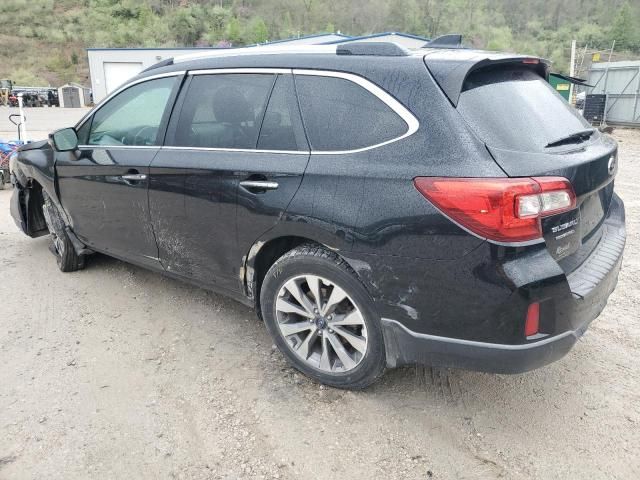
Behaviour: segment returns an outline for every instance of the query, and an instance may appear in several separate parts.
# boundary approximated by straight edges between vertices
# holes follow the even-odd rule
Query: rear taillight
[[[576,205],[575,194],[569,180],[559,177],[511,178],[460,178],[418,177],[414,180],[415,187],[431,202],[444,213],[462,226],[482,237],[499,242],[519,242],[535,240],[542,237],[540,218],[573,209]]]

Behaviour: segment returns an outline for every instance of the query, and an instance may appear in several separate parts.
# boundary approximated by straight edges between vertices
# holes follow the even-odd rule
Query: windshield
[[[471,74],[465,83],[457,108],[467,122],[476,133],[488,146],[508,150],[535,152],[549,151],[549,147],[561,139],[569,138],[572,143],[579,143],[588,139],[589,135],[574,135],[590,129],[588,122],[574,109],[542,78],[534,72],[521,69],[502,69],[481,71]]]

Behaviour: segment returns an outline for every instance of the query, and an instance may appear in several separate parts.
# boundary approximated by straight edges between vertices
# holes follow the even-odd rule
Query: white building
[[[163,60],[177,56],[207,50],[216,50],[216,47],[193,47],[189,48],[93,48],[87,49],[90,75],[94,103],[100,101],[119,86],[143,70]],[[271,42],[268,44],[295,45],[310,45],[333,44],[370,41],[383,42],[396,42],[408,48],[421,48],[429,39],[413,35],[394,32],[385,32],[359,37],[352,37],[338,33],[326,33],[304,36]]]
[[[165,59],[201,50],[214,50],[214,48],[155,48],[91,48],[87,50],[91,84],[94,102],[97,103],[122,84],[145,69]]]

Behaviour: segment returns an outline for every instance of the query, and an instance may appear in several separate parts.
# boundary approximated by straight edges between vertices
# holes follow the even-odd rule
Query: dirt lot
[[[0,479],[155,478],[224,479],[247,478],[367,479],[376,478],[455,479],[505,478],[640,479],[640,172],[640,131],[616,130],[622,154],[616,189],[627,203],[628,241],[620,282],[605,311],[566,358],[546,368],[516,377],[427,368],[407,368],[390,372],[373,388],[355,393],[319,387],[287,366],[252,311],[230,300],[100,255],[91,259],[86,270],[71,274],[60,274],[44,238],[31,240],[19,233],[8,215],[10,191],[0,192]]]

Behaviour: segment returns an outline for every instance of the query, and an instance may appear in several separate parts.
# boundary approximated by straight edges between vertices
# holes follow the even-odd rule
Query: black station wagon
[[[625,242],[624,207],[614,188],[617,160],[617,143],[593,128],[547,84],[549,63],[540,58],[453,48],[426,48],[410,52],[395,44],[354,43],[345,45],[286,49],[259,47],[205,53],[167,60],[141,73],[93,109],[76,127],[57,131],[47,141],[25,145],[11,161],[15,189],[10,210],[19,227],[31,238],[51,233],[52,249],[63,272],[82,268],[88,255],[96,251],[221,292],[257,309],[279,349],[297,369],[325,384],[359,389],[373,382],[386,368],[415,363],[509,373],[531,370],[563,357],[602,310],[616,283]]]

